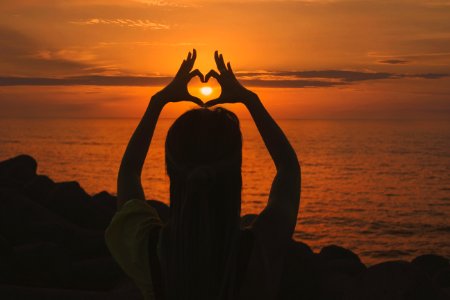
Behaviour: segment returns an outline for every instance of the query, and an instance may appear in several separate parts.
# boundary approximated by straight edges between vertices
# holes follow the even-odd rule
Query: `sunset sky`
[[[170,80],[188,51],[195,47],[198,52],[197,67],[205,74],[214,67],[213,52],[217,49],[230,61],[243,84],[257,92],[269,110],[276,118],[340,118],[421,117],[450,118],[450,0],[316,0],[294,1],[235,0],[231,1],[74,0],[70,1],[52,0],[0,0],[0,117],[139,117],[146,106],[150,96]],[[190,105],[170,105],[163,116],[172,117]],[[244,110],[238,105],[237,112]]]

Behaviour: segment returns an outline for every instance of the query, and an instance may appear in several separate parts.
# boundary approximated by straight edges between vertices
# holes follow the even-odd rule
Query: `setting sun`
[[[210,87],[206,86],[207,87],[201,87],[200,90],[201,94],[206,95],[204,96],[208,96],[212,93],[213,89]]]

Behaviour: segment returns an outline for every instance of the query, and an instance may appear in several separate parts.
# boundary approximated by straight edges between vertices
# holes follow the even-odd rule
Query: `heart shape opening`
[[[204,102],[214,99],[219,97],[221,93],[221,87],[215,78],[210,78],[207,83],[202,82],[198,76],[194,76],[196,77],[192,78],[188,85],[188,92],[193,96],[200,98]]]

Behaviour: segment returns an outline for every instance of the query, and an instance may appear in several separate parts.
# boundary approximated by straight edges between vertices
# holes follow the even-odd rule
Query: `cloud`
[[[174,1],[154,0],[133,0],[136,2],[144,4],[151,6],[170,7],[179,7],[183,8],[190,7],[194,7],[198,5],[198,4],[191,3],[187,2],[179,1]]]
[[[446,65],[450,60],[450,52],[446,51],[440,52],[429,52],[401,54],[395,54],[397,55],[374,52],[369,52],[368,55],[370,57],[375,58],[377,63],[398,65],[412,63],[433,63],[433,65],[440,64]],[[446,43],[442,49],[447,49],[450,44],[450,37],[435,37],[437,38],[424,39],[426,38],[419,39],[415,39],[418,45],[430,45],[434,40],[439,44]]]
[[[15,30],[4,27],[0,27],[0,47],[2,50],[0,54],[0,68],[4,74],[23,76],[31,76],[41,74],[43,71],[51,76],[61,76],[69,74],[98,73],[107,74],[116,73],[117,69],[113,66],[97,60],[96,56],[89,52],[81,48],[57,49],[51,49],[41,46],[41,43],[37,41],[33,38]]]
[[[106,86],[160,86],[169,83],[172,77],[156,76],[107,76],[96,75],[92,76],[73,76],[61,78],[30,77],[0,77],[0,86],[66,86],[83,85]]]
[[[421,74],[405,75],[405,77],[419,78],[424,79],[438,79],[448,77],[450,76],[450,74],[446,74],[432,73],[424,73],[426,74]]]
[[[330,87],[346,85],[360,81],[364,81],[385,79],[408,78],[437,79],[450,76],[447,74],[403,74],[377,73],[337,70],[328,70],[326,71],[308,71],[248,72],[237,73],[239,80],[245,85],[251,87],[292,88],[321,87]],[[162,86],[170,82],[173,77],[165,76],[110,76],[95,75],[91,76],[73,76],[57,78],[37,77],[0,77],[0,86],[77,86],[81,85],[102,86]]]
[[[378,63],[385,64],[393,64],[391,65],[406,64],[410,62],[408,60],[400,59],[387,59],[385,60],[379,60]]]
[[[127,27],[141,29],[162,30],[166,30],[170,28],[170,26],[165,24],[153,22],[147,19],[141,20],[143,19],[123,19],[119,18],[115,19],[107,19],[93,18],[88,20],[76,21],[71,21],[70,23],[78,25],[111,25],[123,27]]]
[[[337,70],[315,70],[311,71],[281,71],[263,72],[238,72],[237,75],[245,79],[273,80],[284,80],[289,79],[292,81],[313,81],[317,83],[320,83],[319,86],[323,86],[329,83],[329,86],[343,84],[353,82],[369,80],[389,79],[397,77],[398,75],[389,73],[379,72],[365,72],[359,71]]]

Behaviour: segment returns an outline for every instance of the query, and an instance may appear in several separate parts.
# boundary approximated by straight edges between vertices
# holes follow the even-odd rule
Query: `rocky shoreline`
[[[140,293],[112,259],[105,245],[103,233],[116,210],[116,198],[105,191],[92,196],[84,191],[77,182],[55,182],[47,176],[37,174],[37,161],[29,155],[21,155],[16,157],[0,162],[0,299],[142,299]],[[411,261],[389,261],[368,267],[362,263],[359,257],[350,250],[334,245],[327,246],[315,254],[307,244],[293,240],[287,254],[279,299],[450,299],[450,266],[448,258],[432,254],[418,256]],[[161,202],[151,199],[148,204],[155,207],[163,220],[168,218],[168,206]],[[249,215],[242,218],[243,226],[250,223],[253,217]]]

